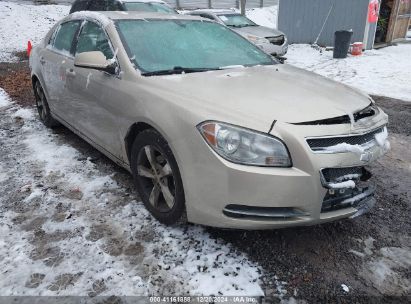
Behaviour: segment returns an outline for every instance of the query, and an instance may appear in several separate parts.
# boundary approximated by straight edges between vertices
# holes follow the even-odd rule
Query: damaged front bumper
[[[275,127],[269,132],[274,136],[283,139],[289,149],[294,165],[289,168],[269,168],[243,165],[230,162],[218,156],[207,145],[208,153],[196,153],[196,164],[207,164],[207,167],[202,166],[204,174],[198,175],[194,165],[183,167],[183,175],[195,176],[195,179],[186,179],[187,189],[196,189],[186,193],[187,205],[188,220],[195,223],[218,227],[244,229],[267,229],[314,225],[358,216],[370,210],[375,204],[374,194],[375,188],[370,181],[371,174],[366,170],[367,166],[385,153],[389,145],[377,135],[384,134],[387,121],[386,115],[381,112],[378,116],[370,117],[373,121],[370,127],[352,129],[350,124],[320,126],[316,125],[294,125],[282,122],[276,122]],[[343,140],[352,146],[349,150],[345,144],[342,149],[318,151],[306,141],[313,138],[317,139],[316,146],[332,147],[339,144]],[[368,145],[368,137],[373,143]],[[208,186],[198,188],[198,184]]]
[[[356,217],[370,210],[375,203],[374,194],[376,188],[374,184],[369,182],[372,175],[365,167],[354,167],[352,168],[346,168],[324,169],[320,170],[321,184],[328,190],[322,203],[321,212],[324,213],[349,208],[359,209],[357,213],[350,217]]]

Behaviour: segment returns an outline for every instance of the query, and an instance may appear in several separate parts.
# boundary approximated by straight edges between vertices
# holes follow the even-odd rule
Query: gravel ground
[[[411,104],[388,98],[375,96],[376,101],[390,116],[389,132],[392,149],[384,158],[378,161],[370,169],[374,174],[374,181],[378,184],[377,197],[377,206],[368,214],[352,220],[346,220],[318,226],[268,231],[241,231],[206,228],[207,232],[213,237],[224,243],[229,243],[237,251],[246,254],[251,262],[260,265],[263,271],[262,287],[267,297],[264,301],[268,303],[279,302],[282,294],[284,298],[303,299],[309,303],[322,302],[344,302],[348,303],[391,302],[403,303],[411,298],[411,253],[410,221],[411,181],[411,138]],[[12,96],[13,100],[24,107],[32,107],[33,98],[27,76],[28,70],[26,60],[11,64],[0,64],[0,85]],[[117,182],[131,191],[131,177],[89,145],[65,128],[61,128],[54,131],[59,141],[73,147],[92,160],[97,167],[106,172],[112,172]],[[9,125],[10,134],[19,132],[16,125]]]

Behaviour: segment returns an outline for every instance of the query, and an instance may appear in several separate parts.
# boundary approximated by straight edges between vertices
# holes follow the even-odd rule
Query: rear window
[[[73,55],[72,49],[73,43],[74,38],[80,26],[80,21],[70,21],[60,25],[55,36],[53,44],[53,48],[64,53]]]

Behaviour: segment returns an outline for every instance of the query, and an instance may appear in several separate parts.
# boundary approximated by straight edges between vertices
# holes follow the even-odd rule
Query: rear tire
[[[34,82],[34,92],[36,103],[36,105],[40,119],[46,127],[51,128],[52,128],[56,127],[60,125],[60,123],[52,117],[48,103],[43,89],[39,81]]]
[[[131,155],[131,167],[136,187],[147,210],[160,222],[167,225],[171,225],[186,222],[185,198],[182,180],[177,163],[171,150],[167,142],[158,132],[153,129],[148,129],[138,134],[133,144]]]

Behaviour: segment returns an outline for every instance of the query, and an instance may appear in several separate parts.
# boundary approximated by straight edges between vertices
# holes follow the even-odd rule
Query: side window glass
[[[73,43],[74,38],[78,30],[80,25],[80,21],[72,21],[61,24],[55,36],[53,44],[53,48],[62,52],[73,55],[71,51]]]
[[[77,45],[76,54],[84,52],[97,51],[101,51],[105,55],[107,59],[111,59],[114,55],[107,37],[103,29],[98,25],[92,22],[88,21],[83,27],[78,39]]]
[[[88,10],[93,11],[106,11],[107,5],[107,0],[93,0],[95,1],[91,1],[89,6]]]
[[[57,33],[59,29],[59,27],[58,27],[56,28],[55,28],[53,32],[49,37],[48,43],[46,43],[50,46],[52,46]]]

